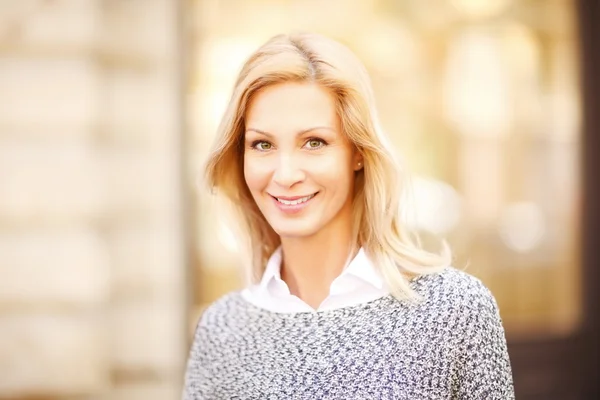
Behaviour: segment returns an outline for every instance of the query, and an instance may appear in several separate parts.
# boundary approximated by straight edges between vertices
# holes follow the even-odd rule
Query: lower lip
[[[304,202],[292,205],[283,204],[275,198],[273,196],[272,198],[275,203],[276,206],[283,212],[289,214],[295,214],[301,211],[307,207],[316,197],[316,195]]]

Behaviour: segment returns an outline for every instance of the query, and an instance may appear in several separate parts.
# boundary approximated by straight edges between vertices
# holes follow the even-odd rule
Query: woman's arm
[[[481,283],[479,289],[474,292],[465,306],[467,327],[462,340],[457,373],[455,399],[514,400],[514,392],[512,374],[504,330],[496,301],[490,291]]]
[[[202,319],[198,324],[196,328],[192,345],[189,352],[185,374],[182,400],[199,400],[203,398],[202,391],[202,382],[205,380],[203,376],[204,372],[203,366],[205,363],[203,345],[205,341],[205,330]]]

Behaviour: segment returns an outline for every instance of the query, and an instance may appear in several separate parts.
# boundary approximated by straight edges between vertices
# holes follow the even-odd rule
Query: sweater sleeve
[[[202,317],[201,321],[197,325],[193,341],[189,353],[185,373],[182,400],[199,400],[203,398],[202,389],[202,385],[205,380],[203,376],[205,373],[204,369],[205,357],[204,344],[206,340],[205,329]]]
[[[465,306],[466,316],[466,324],[465,334],[461,341],[456,384],[456,400],[476,399],[497,400],[514,400],[513,379],[504,330],[496,301],[490,291],[478,281],[477,287],[467,296],[469,301]]]

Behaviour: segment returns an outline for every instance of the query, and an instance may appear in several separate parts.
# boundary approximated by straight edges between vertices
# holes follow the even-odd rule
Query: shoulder
[[[433,323],[450,329],[451,334],[445,337],[461,348],[461,343],[469,343],[473,341],[484,341],[493,347],[500,343],[499,348],[503,348],[504,338],[504,329],[498,306],[493,295],[480,279],[468,273],[454,268],[449,267],[441,272],[428,275],[423,275],[413,280],[413,287],[422,300],[413,308],[416,318],[423,318]]]
[[[464,271],[459,270],[453,267],[447,267],[442,271],[437,273],[426,275],[422,275],[412,280],[411,285],[420,296],[428,303],[441,305],[456,308],[462,312],[469,310],[476,310],[484,308],[494,312],[497,308],[496,300],[487,286],[478,278]]]
[[[241,295],[241,291],[232,291],[223,295],[209,305],[203,312],[198,322],[198,329],[205,328],[222,326],[227,324],[227,319],[228,319],[235,315],[239,315],[243,311],[244,303]]]

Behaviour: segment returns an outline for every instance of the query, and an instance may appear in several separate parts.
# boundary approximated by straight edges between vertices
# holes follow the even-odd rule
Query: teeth
[[[285,205],[295,205],[306,202],[315,196],[315,194],[313,194],[308,196],[294,200],[286,200],[278,198],[277,199],[279,202]]]

